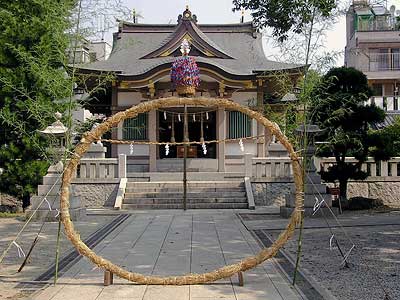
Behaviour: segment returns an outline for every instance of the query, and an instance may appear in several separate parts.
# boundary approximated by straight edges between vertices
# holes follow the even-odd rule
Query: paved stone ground
[[[195,273],[206,272],[227,264],[232,264],[260,250],[259,246],[251,235],[244,227],[236,215],[236,211],[204,211],[195,210],[186,212],[178,211],[152,211],[135,213],[95,248],[97,253],[119,265],[129,270],[150,275],[180,275],[191,272]],[[115,277],[114,285],[106,287],[102,286],[103,272],[95,267],[84,258],[78,263],[73,266],[59,281],[59,285],[49,287],[34,296],[34,300],[83,299],[81,300],[126,299],[156,300],[169,299],[179,300],[184,299],[199,300],[204,299],[245,300],[276,300],[283,299],[287,300],[302,299],[278,270],[273,260],[267,262],[255,269],[245,273],[245,285],[241,288],[236,277],[219,281],[213,284],[190,286],[154,286],[136,285]]]
[[[331,233],[324,219],[318,218],[305,220],[305,228],[303,236],[303,245],[301,269],[308,271],[307,273],[339,299],[348,300],[371,299],[400,299],[400,211],[389,212],[361,211],[357,212],[346,212],[338,217],[347,235],[343,231],[333,219],[327,220],[333,228]],[[251,230],[262,230],[274,240],[285,225],[287,221],[274,214],[267,215],[249,216],[243,220],[247,228]],[[344,252],[348,253],[354,242],[356,246],[348,257],[350,268],[341,267],[342,258],[334,244],[331,251],[329,241],[333,232],[337,237]],[[297,230],[296,235],[286,244],[283,250],[294,261],[297,254]],[[385,289],[390,298],[385,298]]]
[[[25,258],[19,257],[15,246],[11,247],[3,262],[0,265],[0,299],[19,299],[24,298],[24,293],[21,293],[20,289],[16,288],[21,282],[28,282],[33,280],[39,276],[53,264],[55,259],[57,233],[58,227],[58,222],[48,222],[45,226],[40,236],[38,243],[32,252],[30,260],[21,273],[16,273]],[[2,218],[0,221],[0,256],[24,224],[26,222],[19,218]],[[80,233],[82,238],[85,238],[100,227],[109,222],[117,216],[93,215],[89,215],[85,220],[75,223],[76,228]],[[23,249],[27,253],[38,231],[42,224],[41,222],[32,222],[27,226],[25,230],[18,239],[17,242]],[[68,251],[72,249],[72,245],[62,232],[60,243],[60,252],[62,257]]]

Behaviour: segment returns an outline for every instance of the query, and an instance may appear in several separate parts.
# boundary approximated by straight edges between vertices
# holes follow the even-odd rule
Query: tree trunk
[[[348,180],[340,180],[339,183],[339,187],[340,191],[339,200],[343,208],[347,208],[348,206],[347,192]]]
[[[23,204],[22,202],[23,211],[25,211],[25,210],[30,204],[30,195],[28,194],[29,195],[24,195],[22,200]]]

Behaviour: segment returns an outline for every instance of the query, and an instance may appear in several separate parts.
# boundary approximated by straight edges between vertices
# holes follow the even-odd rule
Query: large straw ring
[[[212,98],[185,98],[171,97],[145,102],[130,108],[125,111],[115,114],[91,131],[85,134],[68,163],[63,176],[60,199],[61,211],[61,218],[64,225],[66,234],[79,253],[87,258],[100,268],[107,270],[120,277],[141,284],[164,285],[183,285],[208,283],[221,279],[230,277],[239,272],[250,270],[275,255],[293,234],[295,229],[301,218],[301,212],[303,208],[303,181],[301,168],[298,157],[288,139],[283,135],[278,126],[267,119],[261,114],[228,99]],[[103,134],[126,119],[133,118],[142,113],[163,108],[181,106],[184,105],[220,108],[241,112],[254,119],[267,128],[287,150],[292,161],[295,187],[295,209],[285,229],[281,233],[275,242],[268,248],[262,249],[258,254],[246,258],[235,264],[226,266],[207,273],[199,274],[190,274],[179,276],[160,277],[156,276],[147,276],[137,273],[128,271],[99,256],[82,241],[79,234],[75,230],[69,214],[69,207],[70,185],[80,160],[92,143],[100,139]]]

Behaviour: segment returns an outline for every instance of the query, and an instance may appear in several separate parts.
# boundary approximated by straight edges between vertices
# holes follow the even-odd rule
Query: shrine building
[[[188,8],[179,16],[176,24],[144,24],[120,22],[118,32],[114,33],[112,52],[107,60],[80,65],[78,70],[82,74],[99,74],[111,71],[115,76],[115,81],[108,87],[105,95],[92,101],[85,107],[94,113],[102,113],[109,116],[145,101],[178,95],[170,79],[171,66],[177,56],[181,56],[180,47],[183,41],[187,40],[190,45],[190,56],[194,57],[200,70],[200,85],[196,91],[196,97],[226,98],[254,109],[259,109],[267,105],[285,105],[286,97],[276,96],[277,84],[276,74],[286,74],[295,88],[305,66],[272,61],[267,59],[263,49],[262,36],[250,22],[243,22],[235,24],[199,24],[196,16]],[[247,116],[239,112],[214,108],[188,107],[188,128],[190,141],[203,141],[235,139],[243,138],[243,148],[236,141],[207,144],[207,151],[200,145],[189,146],[189,171],[218,172],[236,172],[234,161],[243,159],[244,153],[251,153],[255,157],[265,157],[270,155],[269,149],[272,138],[268,132]],[[173,107],[164,110],[152,111],[121,123],[110,135],[112,139],[136,141],[165,142],[183,142],[183,107]],[[122,153],[127,155],[129,172],[172,172],[181,170],[182,146],[170,146],[168,153],[163,145],[119,145],[113,144],[109,146],[109,156],[116,157]]]

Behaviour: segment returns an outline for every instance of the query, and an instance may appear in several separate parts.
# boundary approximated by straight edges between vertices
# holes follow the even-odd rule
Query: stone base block
[[[317,185],[321,183],[321,176],[315,173],[308,173],[305,179],[305,183],[308,184],[315,184]]]
[[[37,210],[32,219],[32,221],[39,221],[54,222],[58,221],[58,216],[56,219],[57,212],[56,210],[50,211],[48,209],[44,210],[45,209],[40,209],[38,210]],[[85,220],[86,216],[86,208],[74,208],[76,209],[71,209],[69,210],[72,222],[73,221],[80,221]],[[33,212],[33,210],[27,210],[25,216],[26,219],[30,218]]]
[[[307,207],[314,207],[314,205],[316,202],[316,196],[321,202],[321,197],[313,194],[305,194],[304,197],[304,206]],[[288,194],[290,195],[286,195],[286,206],[289,207],[295,207],[295,195],[293,194]],[[328,194],[323,194],[320,196],[322,196],[326,204],[324,205],[328,205],[330,208],[332,205],[332,195]]]
[[[336,215],[338,215],[339,211],[337,207],[331,207],[330,209],[326,207],[321,207],[314,216],[313,214],[314,212],[313,207],[305,207],[304,216],[307,217],[320,218],[325,216],[327,218],[333,218],[331,211]],[[294,207],[290,207],[282,206],[280,208],[280,216],[283,218],[290,218],[294,210]]]
[[[322,194],[326,194],[327,191],[326,184],[315,184],[305,183],[304,186],[304,190],[306,194],[318,194],[318,193]]]
[[[60,207],[59,195],[50,195],[46,197],[46,198],[50,204],[51,208],[54,209],[59,209]],[[69,201],[70,205],[70,209],[76,209],[81,208],[81,200],[80,198],[75,196],[71,196]],[[32,210],[36,209],[39,205],[39,203],[43,200],[44,196],[32,196],[30,200],[31,200],[31,205],[29,209]],[[49,206],[47,202],[43,201],[39,209],[44,210],[49,210]]]

